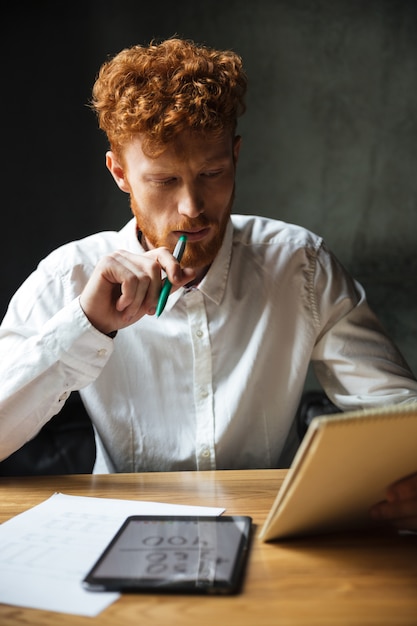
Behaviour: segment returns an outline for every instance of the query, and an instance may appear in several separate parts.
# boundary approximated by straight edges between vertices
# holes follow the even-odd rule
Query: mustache
[[[200,214],[199,216],[193,219],[185,219],[178,223],[171,226],[170,231],[184,231],[202,228],[205,228],[214,224],[215,222],[207,218],[204,214]]]

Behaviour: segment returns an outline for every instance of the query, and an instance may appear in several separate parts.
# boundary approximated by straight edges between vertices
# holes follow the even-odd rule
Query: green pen
[[[166,305],[171,289],[172,285],[170,281],[166,279],[162,288],[159,298],[156,310],[156,316],[159,317],[163,311]],[[180,262],[182,258],[185,249],[187,238],[185,235],[181,235],[178,240],[173,253],[173,256]]]

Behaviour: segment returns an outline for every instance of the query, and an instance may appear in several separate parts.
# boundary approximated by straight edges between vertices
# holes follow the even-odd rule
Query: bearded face
[[[134,197],[130,199],[132,211],[136,218],[138,228],[142,234],[148,248],[166,247],[172,252],[180,235],[186,233],[188,241],[181,263],[186,267],[195,268],[205,267],[211,265],[221,247],[233,204],[234,194],[233,192],[226,209],[217,220],[209,217],[203,213],[194,218],[184,217],[179,216],[176,222],[161,229],[157,221],[152,220],[152,217],[142,213]],[[209,233],[200,239],[193,241],[193,233]]]
[[[232,136],[229,131],[213,137],[186,130],[157,155],[151,156],[143,151],[141,137],[137,136],[124,148],[123,163],[111,152],[107,153],[107,165],[120,188],[130,194],[131,207],[142,235],[142,243],[149,249],[165,246],[172,252],[180,235],[187,235],[187,244],[182,262],[183,267],[207,268],[213,261],[221,246],[234,199],[236,166],[240,145],[240,138]]]

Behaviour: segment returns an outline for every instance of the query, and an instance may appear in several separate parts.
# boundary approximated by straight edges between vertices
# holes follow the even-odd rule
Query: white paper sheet
[[[0,602],[8,604],[86,616],[95,616],[117,599],[120,593],[97,593],[84,590],[80,582],[128,515],[166,514],[187,515],[219,515],[225,511],[219,508],[100,498],[71,496],[57,493],[42,503],[2,524],[0,528]]]

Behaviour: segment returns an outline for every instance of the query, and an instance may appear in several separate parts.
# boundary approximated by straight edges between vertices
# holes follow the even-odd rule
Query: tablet
[[[126,520],[82,582],[85,589],[96,591],[164,592],[223,594],[237,593],[241,585],[249,548],[252,520],[249,516],[130,516]]]

